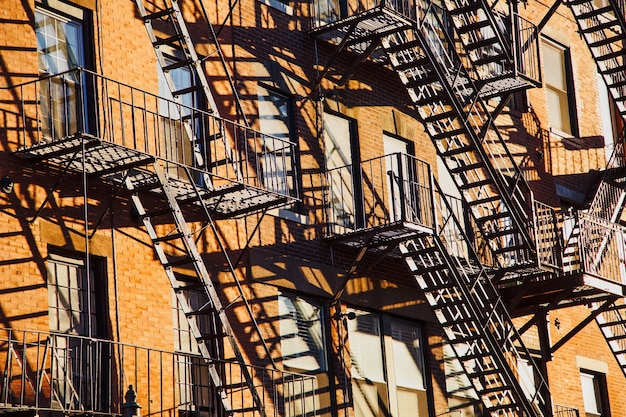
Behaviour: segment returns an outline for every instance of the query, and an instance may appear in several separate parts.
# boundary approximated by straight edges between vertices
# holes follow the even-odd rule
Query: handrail
[[[252,375],[265,403],[266,415],[273,417],[301,417],[316,412],[310,408],[317,394],[315,376],[213,359],[212,363],[225,378],[226,383],[220,394],[209,383],[207,363],[197,354],[173,351],[76,335],[30,330],[0,329],[0,396],[1,408],[46,410],[70,413],[78,411],[100,415],[121,415],[126,390],[130,384],[138,395],[137,401],[143,406],[142,414],[169,417],[174,410],[196,411],[219,403],[217,395],[225,395],[238,410],[237,417],[256,416],[249,403],[251,399],[241,395],[239,387],[244,367]],[[217,417],[228,417],[219,407],[214,410]]]
[[[8,87],[18,92],[19,119],[15,128],[19,137],[15,139],[14,147],[22,149],[86,134],[106,142],[127,147],[163,160],[169,164],[168,172],[174,174],[178,166],[187,167],[195,171],[199,177],[206,174],[217,181],[242,182],[247,185],[295,198],[300,194],[294,177],[296,145],[290,141],[260,132],[241,124],[216,116],[210,112],[163,98],[156,94],[112,79],[83,68],[77,68],[62,73],[45,76],[39,79]],[[227,150],[233,148],[232,154]]]

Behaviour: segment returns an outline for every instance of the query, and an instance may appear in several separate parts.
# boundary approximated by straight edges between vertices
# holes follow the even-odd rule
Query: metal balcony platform
[[[379,226],[359,229],[352,231],[348,231],[344,234],[338,234],[328,238],[329,241],[353,248],[368,248],[373,251],[385,249],[390,246],[395,246],[400,242],[420,236],[433,234],[433,230],[427,227],[415,223],[409,222],[398,221]]]
[[[116,144],[104,141],[92,135],[86,134],[77,134],[57,140],[42,141],[32,146],[19,149],[13,154],[30,162],[45,162],[70,172],[80,173],[84,172],[91,177],[99,177],[111,183],[120,184],[124,181],[125,172],[129,170],[140,171],[155,161],[155,157],[147,153]],[[171,164],[168,179],[176,199],[187,206],[199,209],[203,206],[196,197],[200,195],[215,218],[231,218],[265,209],[283,205],[289,201],[289,197],[228,179],[210,176],[213,186],[208,188],[176,177],[179,167],[175,164]],[[155,177],[146,171],[144,187],[152,188],[149,182]],[[133,177],[141,174],[133,171]],[[154,188],[155,193],[159,192],[159,188]]]
[[[383,7],[379,7],[365,11],[337,21],[329,23],[319,22],[320,26],[309,30],[310,35],[334,44],[344,46],[348,50],[357,54],[368,54],[369,58],[377,62],[387,62],[387,56],[379,45],[382,37],[394,32],[409,28],[412,24],[411,20],[392,9]]]

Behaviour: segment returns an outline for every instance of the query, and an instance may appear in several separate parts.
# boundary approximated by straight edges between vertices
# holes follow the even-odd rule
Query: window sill
[[[294,11],[293,7],[289,6],[290,5],[285,4],[278,0],[259,0],[259,2],[276,9],[284,13],[292,16],[294,15]]]
[[[275,217],[278,217],[282,219],[292,221],[301,224],[306,225],[310,224],[307,216],[284,208],[277,208],[268,211],[268,214]]]

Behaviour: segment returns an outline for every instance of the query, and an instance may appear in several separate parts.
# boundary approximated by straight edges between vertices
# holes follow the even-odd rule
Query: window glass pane
[[[382,357],[383,357],[381,338],[380,317],[378,314],[355,310],[353,310],[356,316],[354,320],[347,320],[348,326],[352,377],[356,378],[365,379],[376,382],[385,382],[385,377]]]
[[[258,86],[258,97],[260,132],[272,136],[265,138],[263,158],[264,185],[272,190],[283,194],[294,195],[294,184],[291,149],[290,144],[290,127],[291,119],[289,98],[276,92],[268,90],[262,86]]]
[[[398,407],[399,417],[416,417],[420,416],[419,397],[418,392],[404,389],[398,389],[397,393],[398,403]]]
[[[549,41],[544,39],[542,42],[542,55],[544,60],[543,64],[545,71],[544,77],[546,88],[546,95],[548,110],[548,114],[550,126],[568,134],[572,134],[572,124],[570,102],[569,94],[571,93],[571,86],[568,85],[567,72],[570,64],[567,58],[566,49]]]
[[[94,269],[88,277],[82,260],[51,254],[47,265],[48,274],[49,323],[51,331],[87,336],[97,336],[97,321],[95,275]]]
[[[43,73],[55,74],[84,65],[84,54],[82,40],[82,28],[79,22],[70,21],[43,10],[36,10],[35,15],[35,30],[37,39],[39,71]]]
[[[326,165],[330,190],[330,201],[331,211],[330,222],[335,225],[348,228],[355,228],[355,210],[353,178],[353,158],[351,144],[351,124],[349,120],[330,113],[324,113],[324,133]]]
[[[397,320],[392,320],[391,327],[392,332],[394,364],[396,376],[396,384],[400,387],[416,389],[424,389],[423,365],[422,350],[421,352],[420,341],[421,337],[419,328],[413,324],[408,323]]]
[[[373,383],[367,380],[361,380],[357,379],[352,381],[352,392],[354,408],[354,413],[356,417],[382,417],[385,415],[381,409],[381,404],[384,400],[379,393],[379,384]]]
[[[581,380],[585,412],[595,414],[600,414],[600,410],[598,404],[598,400],[596,390],[596,383],[595,379],[593,375],[581,372],[580,376]]]
[[[543,46],[544,68],[546,68],[545,80],[547,84],[556,89],[564,90],[564,92],[567,88],[565,73],[565,64],[564,49],[558,48],[547,42],[543,42]]]
[[[313,371],[326,369],[324,345],[324,336],[322,322],[322,310],[320,306],[315,305],[295,296],[279,295],[278,299],[280,322],[279,321],[282,355],[284,365],[302,370]]]

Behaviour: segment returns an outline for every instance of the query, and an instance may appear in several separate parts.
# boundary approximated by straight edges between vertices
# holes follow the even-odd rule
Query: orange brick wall
[[[261,216],[219,222],[217,230],[235,259],[243,256],[237,272],[260,326],[263,337],[271,344],[273,359],[281,360],[275,321],[278,314],[275,298],[280,289],[292,290],[326,301],[341,287],[356,254],[320,239],[324,234],[319,196],[324,150],[318,135],[322,104],[357,120],[361,159],[383,155],[382,132],[391,132],[414,142],[416,156],[436,166],[434,148],[409,105],[406,93],[392,70],[369,62],[360,65],[348,84],[338,87],[325,78],[320,85],[325,90],[334,90],[337,98],[328,98],[324,104],[315,101],[311,87],[334,52],[330,46],[315,42],[305,33],[307,26],[303,9],[290,16],[255,0],[240,0],[229,17],[225,1],[207,4],[213,23],[227,21],[220,33],[222,49],[249,120],[258,128],[257,83],[278,87],[285,85],[295,100],[298,143],[302,157],[304,223],[290,222],[271,215],[264,216],[258,230],[254,229]],[[0,327],[48,330],[45,260],[50,246],[83,251],[85,247],[82,219],[82,185],[78,176],[65,176],[55,185],[59,174],[42,165],[29,165],[10,154],[17,146],[15,93],[0,89],[3,114],[0,124],[0,176],[10,175],[16,182],[13,194],[0,194],[0,276]],[[110,335],[119,341],[168,350],[173,348],[171,290],[146,233],[130,220],[128,197],[122,194],[110,206],[115,190],[94,180],[89,182],[90,228],[103,219],[90,244],[92,253],[107,258]],[[544,90],[534,89],[527,94],[540,126],[526,114],[505,111],[497,121],[517,161],[524,169],[537,199],[557,207],[556,183],[584,192],[577,175],[605,167],[604,150],[596,145],[600,132],[595,66],[578,35],[570,12],[562,6],[546,28],[544,33],[572,47],[581,139],[567,141],[537,134],[540,129],[549,129]],[[156,61],[144,27],[131,1],[79,1],[93,12],[95,44],[95,70],[107,76],[157,93]],[[441,343],[441,331],[414,285],[406,281],[406,268],[393,260],[384,260],[365,273],[357,272],[346,285],[345,303],[423,321],[425,337],[432,347]],[[621,395],[626,387],[626,381],[593,322],[556,353],[547,366],[554,402],[583,409],[576,360],[577,355],[608,363],[608,380],[613,415],[626,414],[626,405]],[[11,86],[37,78],[36,45],[32,20],[34,3],[10,0],[0,10],[0,86]],[[222,116],[236,117],[233,95],[201,20],[198,3],[185,2],[185,13],[194,32],[206,40],[198,48],[209,56],[206,62]],[[225,303],[236,300],[239,294],[210,231],[205,231],[198,240],[210,270],[218,279]],[[243,303],[238,299],[227,311],[245,354],[253,362],[266,360]],[[440,348],[426,351],[435,412],[439,414],[447,410]],[[551,327],[553,342],[586,316],[585,307],[555,312],[562,324],[561,330]],[[532,1],[520,11],[536,23],[550,5]],[[344,52],[332,66],[339,76],[356,57]],[[340,387],[344,377],[336,360],[330,359],[335,372],[330,383]],[[54,191],[35,223],[29,222],[54,185]],[[344,396],[339,389],[335,398],[325,402],[343,404]],[[398,277],[405,277],[405,284],[391,283]],[[243,251],[251,235],[251,251]]]

